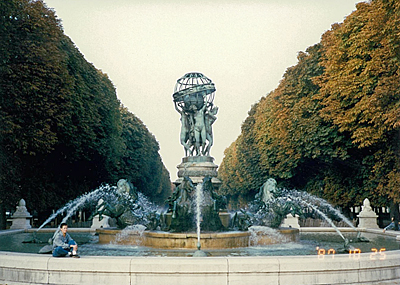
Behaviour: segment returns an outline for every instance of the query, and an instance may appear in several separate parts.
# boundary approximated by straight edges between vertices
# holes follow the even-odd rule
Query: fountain
[[[229,230],[229,220],[222,223],[220,212],[226,212],[226,199],[218,195],[216,191],[221,183],[217,177],[217,170],[218,166],[213,163],[214,158],[209,155],[213,141],[212,124],[217,120],[216,116],[218,109],[213,103],[215,96],[215,86],[210,79],[200,73],[188,73],[178,79],[174,89],[173,100],[176,111],[180,114],[181,125],[180,142],[184,148],[185,157],[183,157],[182,162],[178,167],[178,179],[174,182],[176,189],[167,201],[169,206],[167,213],[160,213],[162,231],[147,231],[141,236],[133,235],[127,238],[127,243],[133,243],[138,241],[142,245],[165,248],[191,248],[196,249],[227,248],[248,246],[251,234],[248,230],[248,226],[244,226],[246,219],[238,213],[235,217],[233,225]],[[98,229],[100,243],[107,243],[113,240],[113,231],[106,229]],[[288,229],[289,234],[299,231],[295,229]],[[115,213],[109,211],[107,216],[115,216]]]
[[[103,217],[115,220],[118,228],[101,228],[97,230],[100,243],[119,243],[161,248],[196,249],[200,252],[201,247],[205,249],[245,247],[251,245],[275,243],[282,238],[271,238],[271,232],[264,227],[278,228],[286,215],[303,216],[302,208],[311,209],[328,222],[343,240],[345,244],[349,243],[332,221],[321,209],[326,209],[343,220],[356,231],[359,231],[344,216],[325,201],[309,194],[293,190],[279,189],[275,180],[271,178],[266,181],[248,208],[237,211],[234,215],[231,223],[221,221],[220,212],[226,212],[226,199],[216,194],[220,182],[217,177],[217,166],[213,162],[210,152],[213,141],[212,125],[216,120],[217,107],[213,104],[216,89],[214,83],[201,73],[188,73],[177,80],[174,91],[173,100],[175,108],[181,116],[181,126],[180,141],[184,148],[185,156],[178,168],[178,179],[174,182],[176,189],[168,199],[168,211],[163,212],[149,202],[141,193],[137,193],[134,186],[124,179],[118,180],[117,187],[103,186],[70,202],[51,216],[38,230],[59,214],[66,211],[67,213],[62,222],[66,221],[77,209],[89,201],[101,201],[97,205],[92,217],[97,217],[96,222],[102,221]],[[292,240],[296,240],[296,234],[300,230],[293,228],[281,229],[281,233],[286,235]],[[136,224],[144,227],[142,231],[131,231]],[[257,234],[265,238],[253,238]]]
[[[160,213],[160,231],[146,231],[142,237],[133,236],[131,240],[139,240],[142,245],[158,247],[175,248],[214,248],[239,247],[248,242],[249,232],[228,234],[219,216],[220,211],[226,211],[226,202],[223,197],[216,194],[216,190],[221,183],[218,179],[217,166],[213,162],[214,158],[209,155],[213,141],[212,125],[215,121],[218,108],[213,103],[215,95],[215,86],[210,79],[200,73],[188,73],[178,79],[174,89],[173,100],[175,108],[181,117],[181,126],[180,141],[184,148],[185,156],[178,168],[178,179],[174,182],[176,189],[167,201],[169,206],[167,213]],[[113,233],[106,229],[98,229],[99,241],[102,243],[111,241]],[[107,216],[114,215],[109,210]]]
[[[226,220],[226,200],[215,193],[221,183],[217,177],[217,167],[209,153],[213,144],[212,125],[215,121],[218,108],[213,105],[215,84],[201,73],[189,73],[177,80],[173,96],[175,108],[181,116],[180,142],[183,146],[185,155],[178,167],[178,179],[174,182],[176,189],[167,201],[168,209],[164,211],[150,202],[143,194],[136,192],[134,187],[126,180],[119,180],[117,187],[105,185],[66,204],[40,226],[40,230],[59,214],[65,213],[64,222],[78,209],[91,202],[98,202],[93,216],[100,221],[105,217],[115,221],[118,228],[97,228],[98,239],[91,254],[84,254],[80,260],[58,259],[44,255],[33,255],[5,252],[0,252],[0,281],[36,284],[185,284],[189,283],[198,284],[208,283],[217,284],[257,284],[261,281],[270,284],[363,284],[383,281],[392,284],[400,281],[400,260],[397,242],[384,249],[380,243],[374,243],[370,251],[365,253],[350,244],[352,238],[346,238],[343,232],[357,233],[356,242],[368,240],[360,236],[361,232],[376,233],[367,229],[357,229],[343,215],[324,200],[303,192],[278,188],[275,179],[268,179],[248,207],[231,214],[230,222]],[[334,243],[338,246],[344,244],[343,248],[348,254],[335,254],[340,251],[333,248],[335,237],[331,236],[325,242],[294,243],[299,237],[299,229],[290,228],[284,229],[278,228],[289,213],[294,217],[304,215],[304,210],[311,211],[324,218],[333,228],[339,240]],[[338,217],[350,226],[346,229],[339,229],[327,215]],[[113,251],[131,256],[121,257],[102,257],[101,251],[107,255]],[[89,239],[80,249],[92,249],[92,243]],[[292,256],[281,256],[283,252]],[[158,256],[176,256],[171,258]]]
[[[31,284],[152,284],[160,283],[167,284],[207,283],[220,284],[257,284],[261,281],[270,284],[379,284],[397,284],[400,279],[400,263],[398,245],[395,241],[383,247],[381,243],[373,243],[371,251],[364,253],[366,249],[348,245],[349,239],[346,240],[348,254],[336,254],[340,251],[334,249],[343,239],[337,235],[339,242],[335,240],[335,236],[329,236],[325,242],[318,242],[310,252],[296,256],[296,252],[307,244],[280,241],[283,235],[267,226],[250,226],[246,232],[250,235],[250,242],[235,250],[216,250],[208,249],[207,252],[200,249],[198,231],[201,218],[201,212],[196,210],[196,231],[193,235],[194,244],[198,246],[198,250],[188,254],[191,250],[172,251],[168,249],[162,250],[162,244],[155,240],[153,246],[160,245],[154,251],[138,246],[124,246],[128,237],[138,236],[137,245],[147,239],[146,234],[165,234],[157,231],[145,231],[144,225],[131,225],[117,233],[112,229],[115,243],[106,245],[95,244],[91,255],[87,250],[93,247],[90,241],[79,248],[85,252],[79,260],[59,259],[42,255],[0,252],[0,280],[6,283]],[[280,201],[285,199],[272,196],[268,204],[264,204],[264,211],[268,208],[273,211],[274,200]],[[247,222],[258,215],[243,211],[243,221]],[[268,247],[256,246],[263,243],[265,237],[272,238],[273,242],[267,241]],[[196,209],[201,207],[201,194],[196,199]],[[100,256],[118,252],[128,256]],[[196,192],[201,193],[203,184],[196,184]],[[206,244],[206,239],[201,232],[200,236],[202,244]],[[277,242],[285,242],[277,247],[272,244]],[[169,238],[178,233],[169,233]],[[4,243],[0,234],[0,245]],[[76,201],[69,206],[76,207]],[[95,197],[89,193],[86,197]],[[218,239],[218,235],[209,239]],[[363,232],[374,233],[364,229]],[[176,257],[159,257],[172,255]],[[75,237],[79,233],[71,233]],[[306,201],[302,204],[309,206]],[[279,189],[278,193],[285,192]],[[115,187],[105,187],[111,189]]]
[[[256,245],[255,240],[262,244],[272,244],[283,238],[271,238],[271,231],[265,230],[265,227],[278,229],[284,218],[289,214],[294,217],[303,215],[302,209],[310,209],[329,223],[343,240],[344,245],[349,245],[348,241],[325,212],[329,213],[343,220],[356,232],[360,232],[337,210],[324,200],[303,192],[278,188],[275,180],[271,178],[266,181],[255,198],[254,202],[249,205],[248,209],[242,209],[233,214],[231,223],[221,223],[220,212],[226,211],[226,200],[215,193],[221,183],[217,177],[217,166],[213,162],[210,152],[213,142],[212,125],[216,120],[217,107],[213,103],[215,96],[215,86],[210,79],[200,73],[188,73],[178,79],[174,89],[173,100],[176,111],[180,114],[181,125],[180,142],[184,148],[185,156],[178,168],[178,179],[174,182],[176,189],[167,201],[169,206],[167,213],[159,213],[160,222],[156,223],[160,225],[157,231],[148,231],[156,228],[150,228],[139,236],[137,234],[125,235],[125,243],[129,243],[158,248],[198,249],[237,248]],[[100,243],[114,242],[113,236],[120,230],[98,229]],[[289,228],[278,230],[292,241],[296,239],[299,229]],[[118,205],[123,203],[117,201],[117,205],[108,208],[108,216],[117,217],[115,211],[119,206],[119,212],[132,212]],[[255,233],[264,238],[254,238]],[[368,241],[360,237],[359,240]]]

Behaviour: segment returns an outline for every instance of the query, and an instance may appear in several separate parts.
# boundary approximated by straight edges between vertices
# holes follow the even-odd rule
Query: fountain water
[[[97,206],[96,210],[92,217],[96,214],[104,215],[105,214],[117,219],[117,220],[121,225],[130,226],[136,224],[141,224],[149,228],[155,228],[159,225],[157,219],[159,207],[150,201],[146,196],[139,192],[132,195],[129,189],[107,185],[103,185],[91,192],[84,194],[69,202],[54,213],[37,229],[37,232],[58,216],[65,213],[61,223],[67,222],[69,218],[79,210],[101,199],[104,202]]]
[[[358,230],[349,219],[342,214],[338,209],[336,209],[324,199],[320,198],[306,192],[299,191],[295,190],[284,190],[284,192],[288,197],[295,198],[312,202],[314,206],[318,205],[323,208],[332,213],[343,221],[353,229],[357,232]]]
[[[329,214],[343,221],[355,231],[359,231],[344,215],[325,200],[305,192],[294,190],[280,189],[276,187],[276,181],[271,178],[260,188],[260,192],[257,194],[254,202],[250,204],[249,209],[253,214],[252,224],[262,224],[267,222],[266,219],[275,221],[278,226],[281,222],[283,217],[290,213],[294,216],[294,214],[303,215],[305,210],[309,209],[315,212],[330,224],[330,225],[335,226],[332,220],[328,216]]]
[[[203,203],[204,198],[203,191],[203,184],[197,184],[196,187],[196,218],[197,246],[197,250],[193,255],[194,257],[198,257],[207,256],[205,252],[201,250],[201,207]]]
[[[311,211],[321,218],[328,222],[341,238],[344,242],[344,249],[341,251],[351,251],[350,240],[344,237],[344,236],[328,215],[332,215],[346,222],[354,231],[358,233],[356,240],[359,242],[369,242],[367,238],[361,236],[361,232],[338,210],[333,207],[325,200],[312,195],[308,193],[295,190],[290,190],[277,188],[277,184],[275,180],[270,177],[261,188],[254,201],[249,204],[248,210],[242,209],[235,214],[233,220],[234,227],[243,230],[249,229],[253,236],[255,231],[259,236],[263,235],[263,231],[251,229],[250,225],[265,226],[276,228],[280,225],[285,217],[289,214],[293,216],[304,216],[304,211]],[[253,237],[253,239],[258,240]]]
[[[283,234],[276,229],[273,229],[269,227],[263,226],[252,226],[248,228],[248,230],[251,234],[250,239],[250,245],[254,246],[267,244],[268,245],[276,243],[280,243],[289,242],[293,241],[293,239]]]
[[[303,201],[300,201],[300,203],[304,203],[306,206],[310,207],[315,210],[318,214],[326,220],[335,230],[344,241],[346,240],[342,233],[339,230],[330,218],[329,218],[321,211],[318,208],[311,204]]]
[[[111,243],[114,244],[124,244],[127,239],[133,234],[134,235],[143,236],[144,230],[145,232],[146,227],[142,225],[130,225],[132,226],[128,226],[121,231],[116,235],[115,240]]]
[[[65,213],[63,212],[67,212],[67,213],[63,219],[62,222],[66,222],[74,213],[86,203],[100,199],[104,194],[105,193],[112,189],[107,185],[103,186],[102,186],[95,190],[89,193],[85,194],[84,194],[73,200],[69,202],[50,216],[37,230],[38,231],[40,230],[59,215]]]
[[[196,187],[196,224],[198,243],[198,248],[200,251],[200,240],[201,226],[200,228],[201,222],[201,205],[203,200],[202,185],[203,184],[198,184]]]

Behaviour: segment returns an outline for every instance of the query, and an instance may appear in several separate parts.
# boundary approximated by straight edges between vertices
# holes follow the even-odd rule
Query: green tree
[[[14,209],[19,199],[24,198],[32,211],[45,212],[62,205],[69,200],[93,189],[104,183],[116,183],[119,178],[128,178],[126,172],[136,179],[137,187],[151,196],[168,195],[170,188],[169,175],[161,161],[156,140],[136,117],[131,126],[125,118],[132,116],[121,110],[114,87],[107,75],[98,70],[86,60],[69,38],[63,34],[60,22],[51,10],[41,1],[12,0],[0,2],[0,176],[0,229],[5,227],[4,213],[6,209]],[[135,148],[135,144],[141,144],[141,149],[136,151],[135,155],[140,156],[139,164],[130,164],[123,170],[122,163]],[[140,130],[129,138],[129,129]]]
[[[4,214],[5,208],[14,208],[17,201],[29,190],[22,186],[26,176],[26,168],[32,160],[42,160],[42,155],[46,155],[53,150],[57,141],[57,135],[55,129],[56,122],[62,122],[66,117],[65,108],[68,108],[66,100],[66,91],[69,85],[66,71],[62,65],[62,53],[59,48],[62,35],[61,27],[52,10],[46,9],[41,1],[18,1],[1,1],[0,6],[0,92],[1,156],[5,159],[1,159],[0,188],[2,209],[0,215]]]
[[[147,196],[159,202],[164,202],[167,197],[171,194],[171,186],[169,174],[164,165],[158,152],[159,146],[157,141],[140,119],[128,111],[126,107],[121,107],[120,111],[122,116],[123,129],[122,130],[122,136],[125,148],[120,161],[119,166],[118,176],[128,178],[138,190]]]

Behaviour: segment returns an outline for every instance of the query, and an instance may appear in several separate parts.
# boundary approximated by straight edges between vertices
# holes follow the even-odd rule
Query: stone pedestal
[[[228,228],[229,227],[230,219],[230,214],[227,212],[219,212],[219,216],[222,224],[225,228]]]
[[[202,183],[205,176],[209,176],[212,177],[212,183],[215,189],[219,188],[221,181],[217,177],[218,174],[217,171],[218,166],[213,163],[214,158],[209,156],[191,156],[182,158],[182,163],[177,166],[178,170],[178,179],[173,183],[177,186],[182,183],[183,177],[187,176],[191,179],[194,184]]]
[[[298,217],[300,216],[296,215],[293,218],[293,215],[289,213],[286,217],[283,222],[280,226],[281,227],[298,228],[300,228]]]
[[[171,224],[172,218],[172,213],[165,213],[165,223],[167,228],[169,228]]]
[[[359,220],[358,228],[362,228],[379,229],[379,227],[377,224],[377,220],[378,216],[372,209],[370,205],[370,201],[366,198],[363,203],[362,210],[359,215],[356,216],[360,219]]]
[[[93,217],[91,229],[109,228],[110,227],[110,217],[106,215],[102,215],[102,220],[100,220],[100,218],[98,214]],[[98,203],[97,204],[99,208],[98,207],[98,211],[102,211],[104,207],[105,206],[100,206],[104,201],[103,199],[99,199]]]
[[[30,220],[32,217],[29,212],[28,212],[26,207],[26,203],[24,199],[19,200],[19,204],[16,208],[16,209],[15,213],[11,216],[12,221],[12,225],[11,225],[10,229],[31,229]]]
[[[102,216],[102,220],[100,222],[99,215],[95,215],[97,216],[94,216],[92,222],[91,229],[107,228],[111,227],[110,224],[110,217],[109,217],[105,215]]]

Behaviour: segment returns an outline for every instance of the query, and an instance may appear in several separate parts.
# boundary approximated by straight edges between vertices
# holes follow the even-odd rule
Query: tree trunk
[[[0,201],[0,230],[5,230],[6,228],[6,213],[4,204]]]

